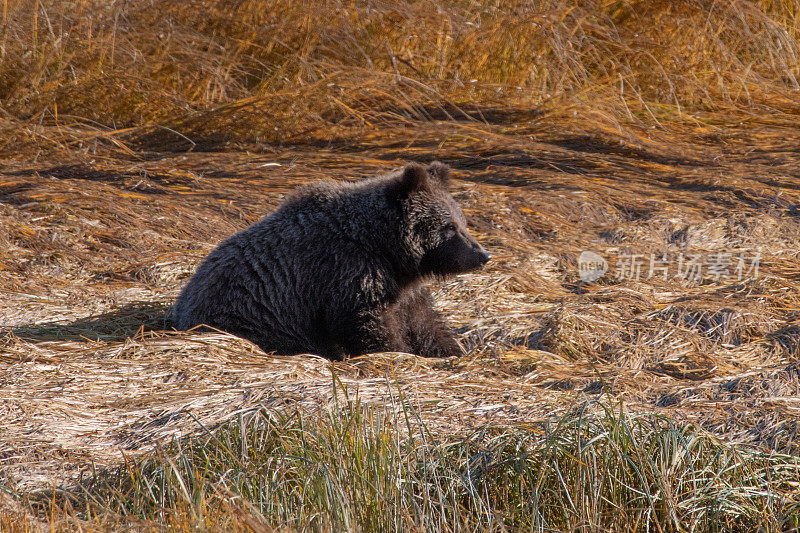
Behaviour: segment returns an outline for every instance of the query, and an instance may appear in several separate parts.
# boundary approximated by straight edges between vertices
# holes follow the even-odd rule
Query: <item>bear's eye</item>
[[[450,235],[454,234],[457,230],[456,226],[452,223],[449,223],[444,226],[444,233]]]

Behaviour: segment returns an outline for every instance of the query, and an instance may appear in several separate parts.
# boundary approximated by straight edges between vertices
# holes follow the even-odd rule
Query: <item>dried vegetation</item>
[[[244,413],[285,412],[323,413],[335,400],[333,376],[368,409],[413,410],[433,435],[456,436],[486,426],[508,429],[621,402],[633,416],[661,415],[710,433],[722,442],[798,456],[800,403],[800,243],[799,6],[796,2],[471,2],[376,2],[203,1],[46,3],[3,1],[0,31],[0,324],[0,465],[3,490],[18,496],[54,486],[70,487],[97,468],[112,467],[178,437],[199,434]],[[177,333],[168,329],[168,306],[199,261],[221,239],[270,212],[295,185],[319,178],[359,179],[414,161],[444,160],[455,169],[455,191],[477,236],[495,256],[487,270],[438,285],[438,301],[458,331],[467,356],[437,361],[386,353],[332,365],[314,356],[267,357],[248,343],[223,334]],[[756,279],[704,277],[696,284],[675,277],[678,254],[741,253],[762,258]],[[669,278],[616,279],[625,253],[642,254],[646,272],[651,253],[671,257]],[[579,281],[576,258],[585,249],[608,258],[611,270],[595,284]],[[577,517],[561,526],[581,527]]]

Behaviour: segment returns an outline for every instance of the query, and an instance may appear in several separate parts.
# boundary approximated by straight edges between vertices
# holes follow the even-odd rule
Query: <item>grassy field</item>
[[[3,0],[0,26],[0,531],[210,530],[273,531],[796,531],[800,526],[800,102],[800,6],[799,2],[485,2],[107,1],[44,2]],[[169,306],[198,263],[221,239],[267,215],[294,186],[319,178],[364,179],[414,161],[445,160],[454,170],[453,194],[463,206],[472,231],[494,256],[485,270],[434,284],[438,304],[456,330],[466,355],[431,361],[406,354],[374,354],[334,364],[312,355],[278,357],[224,333],[177,333],[169,328]],[[580,280],[577,257],[588,249],[608,260],[609,272],[594,283]]]
[[[403,409],[401,417],[366,408],[351,398],[335,405],[323,418],[309,420],[298,412],[255,411],[238,417],[207,434],[174,442],[151,458],[125,464],[111,475],[97,476],[80,489],[32,500],[31,508],[52,519],[49,527],[93,529],[161,524],[177,529],[245,530],[270,531],[275,523],[289,530],[357,531],[474,531],[608,529],[612,531],[643,530],[669,531],[790,530],[798,528],[797,480],[799,473],[796,457],[735,449],[695,428],[676,425],[660,417],[633,419],[610,406],[600,417],[581,412],[547,422],[475,431],[459,437],[434,436],[412,410]],[[62,518],[54,510],[70,509]],[[6,518],[5,525],[23,526]]]

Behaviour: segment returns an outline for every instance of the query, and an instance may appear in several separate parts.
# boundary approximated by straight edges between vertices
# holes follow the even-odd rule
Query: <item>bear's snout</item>
[[[478,263],[476,268],[482,268],[492,257],[490,253],[480,245],[477,241],[473,241],[473,252],[475,255],[476,262]]]
[[[486,251],[477,240],[465,231],[460,235],[462,246],[459,260],[460,264],[459,271],[465,272],[482,268],[491,258],[491,254]]]

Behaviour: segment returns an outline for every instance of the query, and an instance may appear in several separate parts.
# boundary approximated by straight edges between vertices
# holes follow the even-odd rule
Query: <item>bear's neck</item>
[[[387,202],[374,201],[372,205],[362,199],[355,198],[353,209],[346,210],[351,214],[349,222],[352,226],[349,232],[358,242],[360,246],[368,255],[380,260],[384,268],[395,283],[398,292],[419,283],[423,276],[420,272],[418,262],[409,251],[406,242],[406,238],[402,231],[404,222],[402,211],[397,207],[391,205]],[[365,205],[369,205],[370,209],[364,209]]]

